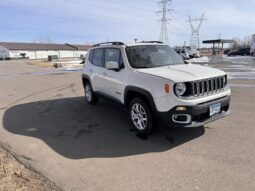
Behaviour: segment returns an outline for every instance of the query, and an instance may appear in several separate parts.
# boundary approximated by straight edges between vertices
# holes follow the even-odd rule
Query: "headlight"
[[[175,87],[175,92],[177,96],[181,96],[185,94],[184,93],[186,92],[186,87],[185,83],[177,83]]]

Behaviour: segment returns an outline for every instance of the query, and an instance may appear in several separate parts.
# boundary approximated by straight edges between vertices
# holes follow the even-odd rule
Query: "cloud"
[[[51,37],[59,42],[72,42],[81,43],[87,41],[99,42],[107,40],[114,40],[131,41],[135,38],[142,40],[158,40],[159,36],[160,26],[157,22],[157,17],[155,13],[158,9],[157,0],[138,0],[134,1],[120,0],[96,0],[92,1],[84,0],[8,0],[1,0],[0,5],[1,16],[3,21],[0,32],[1,37],[7,39],[13,39],[29,41],[33,40],[44,35]],[[190,33],[190,29],[187,20],[189,14],[193,17],[199,17],[204,11],[207,19],[201,29],[201,39],[205,39],[216,38],[218,33],[222,33],[224,37],[231,38],[236,36],[241,37],[246,35],[255,33],[255,23],[254,14],[255,0],[232,1],[228,0],[215,1],[193,0],[173,0],[170,6],[176,10],[169,16],[173,20],[168,24],[169,32],[169,38],[172,45],[178,44],[182,45],[184,41],[189,41]],[[8,34],[5,30],[17,31],[15,35],[13,33]]]

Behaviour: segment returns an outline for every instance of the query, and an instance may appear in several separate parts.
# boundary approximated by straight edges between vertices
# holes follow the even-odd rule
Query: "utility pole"
[[[189,15],[189,19],[188,21],[190,25],[191,29],[191,33],[190,44],[192,50],[195,50],[200,48],[200,36],[199,32],[202,24],[204,20],[206,20],[204,16],[205,16],[204,12],[201,17],[202,18],[191,18]],[[195,22],[199,22],[199,23],[196,28],[193,23]]]
[[[222,33],[219,33],[218,36],[220,40],[221,38]]]
[[[158,3],[159,7],[160,5],[161,10],[157,11],[156,14],[161,16],[160,20],[157,21],[160,23],[161,23],[161,27],[160,36],[159,40],[165,43],[165,44],[169,44],[168,31],[167,27],[168,21],[172,20],[167,17],[167,13],[169,13],[169,12],[174,10],[168,8],[169,4],[172,0],[160,0]]]

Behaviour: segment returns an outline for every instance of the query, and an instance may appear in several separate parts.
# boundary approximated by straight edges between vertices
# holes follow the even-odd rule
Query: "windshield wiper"
[[[145,66],[138,66],[134,68],[140,69],[145,68],[151,68],[153,67]]]

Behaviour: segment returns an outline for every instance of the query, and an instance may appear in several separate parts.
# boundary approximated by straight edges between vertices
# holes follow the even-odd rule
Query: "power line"
[[[167,17],[167,13],[171,12],[172,11],[174,10],[168,8],[169,4],[172,0],[162,0],[158,2],[158,4],[161,8],[161,10],[156,12],[157,15],[161,15],[161,19],[157,22],[160,22],[161,24],[160,36],[159,40],[165,43],[165,44],[169,44],[168,31],[167,27],[168,21],[172,20]]]
[[[191,32],[190,45],[193,50],[195,49],[199,49],[200,47],[200,36],[199,32],[202,24],[205,19],[206,21],[205,16],[205,14],[203,13],[201,17],[202,18],[191,18],[189,15],[189,19],[188,21],[190,25],[191,29]],[[196,28],[193,23],[195,22],[199,22],[199,23]]]

